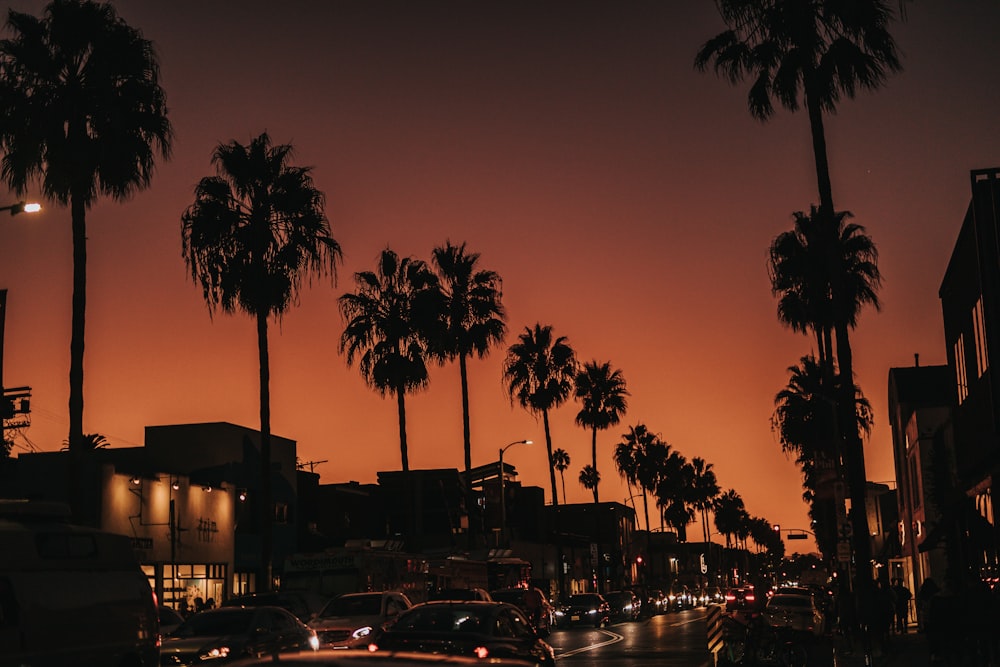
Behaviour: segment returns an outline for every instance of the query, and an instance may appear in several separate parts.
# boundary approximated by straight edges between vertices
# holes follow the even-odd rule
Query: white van
[[[68,511],[64,504],[0,500],[0,667],[96,666],[121,667],[155,667],[159,661],[159,630],[155,596],[137,562],[129,537],[67,524]]]

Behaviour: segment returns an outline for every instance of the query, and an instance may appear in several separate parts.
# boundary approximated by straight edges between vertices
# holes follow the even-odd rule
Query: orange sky
[[[586,360],[610,361],[623,371],[632,395],[625,423],[599,436],[602,500],[624,501],[627,493],[609,458],[626,426],[642,422],[690,459],[698,455],[714,465],[721,486],[739,491],[750,513],[790,527],[808,527],[798,471],[783,455],[769,427],[774,395],[788,382],[787,368],[810,350],[810,340],[780,328],[766,272],[766,251],[773,236],[791,227],[791,213],[817,201],[806,117],[782,111],[763,126],[746,113],[745,89],[691,68],[699,44],[724,28],[711,2],[242,2],[240,16],[228,15],[230,4],[181,1],[116,3],[123,17],[156,44],[176,138],[173,160],[160,163],[151,188],[123,205],[104,200],[88,213],[89,263],[84,431],[103,433],[114,446],[140,445],[144,426],[221,420],[258,428],[258,375],[254,323],[245,316],[210,315],[181,258],[180,217],[218,142],[268,134],[296,147],[295,164],[311,166],[345,257],[337,285],[316,283],[271,334],[272,431],[298,441],[301,461],[318,461],[323,482],[375,481],[376,471],[400,467],[395,404],[376,395],[336,351],[342,326],[335,302],[385,246],[428,260],[432,248],[450,239],[482,254],[483,266],[503,275],[511,344],[526,325],[549,324]],[[1000,23],[1000,5],[986,0],[908,2],[908,21],[894,28],[906,68],[881,91],[844,102],[827,124],[835,201],[867,229],[881,250],[883,311],[864,313],[853,340],[857,378],[875,411],[876,427],[866,449],[869,480],[893,479],[885,384],[890,366],[945,363],[938,288],[969,198],[968,170],[999,165],[1000,56],[991,29]],[[0,288],[8,288],[4,384],[32,386],[32,426],[17,438],[17,451],[59,449],[67,437],[71,246],[68,209],[51,206],[40,215],[0,219]],[[470,367],[474,466],[496,460],[498,447],[528,437],[538,444],[507,451],[523,483],[549,488],[541,423],[507,400],[499,376],[506,345]],[[411,468],[462,467],[461,412],[456,365],[432,369],[430,388],[407,400]],[[576,478],[589,456],[589,433],[572,424],[579,405],[568,404],[552,413],[553,443],[573,457],[565,482],[570,503],[590,500]],[[18,1],[8,5],[38,15],[45,3]]]

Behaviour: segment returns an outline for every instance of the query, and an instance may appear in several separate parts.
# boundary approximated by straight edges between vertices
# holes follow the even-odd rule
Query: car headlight
[[[598,612],[598,610],[594,609],[592,609],[588,611],[588,614],[592,614],[591,615],[599,613]]]
[[[220,647],[215,647],[199,655],[199,660],[205,661],[210,660],[227,658],[230,654],[230,647],[226,646],[218,646]]]
[[[368,626],[357,629],[351,635],[353,639],[360,639],[369,636],[373,630],[372,626]]]
[[[565,615],[565,612],[562,610],[556,610],[554,613],[555,615],[560,617]]]
[[[317,651],[319,648],[319,638],[314,634],[308,638],[308,644],[312,650]]]

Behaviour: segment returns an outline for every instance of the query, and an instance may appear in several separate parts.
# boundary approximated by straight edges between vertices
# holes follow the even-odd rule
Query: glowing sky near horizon
[[[612,466],[611,451],[629,425],[644,423],[689,459],[698,456],[713,464],[722,489],[736,488],[750,513],[789,527],[808,527],[799,474],[770,429],[774,395],[788,383],[787,369],[811,351],[811,339],[781,328],[766,275],[769,242],[817,199],[807,118],[783,111],[763,125],[746,113],[746,88],[692,69],[695,51],[724,27],[711,0],[696,2],[244,2],[239,5],[184,1],[115,3],[123,17],[155,43],[176,138],[172,160],[159,163],[151,188],[124,204],[103,200],[88,213],[88,287],[84,431],[104,434],[114,447],[141,445],[145,425],[223,421],[259,427],[255,325],[245,316],[210,315],[181,257],[180,218],[218,143],[268,132],[275,142],[294,144],[296,165],[313,165],[335,236],[345,250],[336,285],[316,280],[292,310],[271,328],[272,431],[298,442],[300,461],[315,461],[323,482],[375,482],[376,472],[400,467],[395,403],[371,391],[337,351],[342,327],[336,300],[385,247],[424,259],[446,240],[465,244],[503,277],[509,332],[505,345],[470,365],[473,466],[495,461],[499,446],[528,437],[536,444],[505,453],[523,483],[549,489],[541,421],[509,403],[499,376],[505,349],[526,326],[542,322],[568,338],[581,360],[609,361],[623,371],[632,396],[623,423],[599,435],[601,499],[623,502],[629,493]],[[853,339],[857,380],[873,406],[877,425],[865,448],[870,481],[893,480],[886,384],[890,367],[946,363],[938,289],[969,200],[969,170],[1000,165],[997,2],[907,2],[907,21],[893,25],[905,68],[880,91],[844,101],[826,124],[835,197],[879,244],[883,311],[864,311]],[[69,210],[48,202],[39,214],[0,219],[0,288],[8,288],[4,383],[32,387],[32,425],[17,438],[16,452],[59,450],[67,437],[71,247]],[[411,468],[462,467],[462,425],[457,365],[432,368],[429,389],[406,399]],[[571,453],[565,484],[570,503],[591,499],[576,477],[589,458],[590,433],[572,423],[579,406],[570,402],[551,413],[553,445]],[[18,1],[7,6],[39,15],[45,3]]]

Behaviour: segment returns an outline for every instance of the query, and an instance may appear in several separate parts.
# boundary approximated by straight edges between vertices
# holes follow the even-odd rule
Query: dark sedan
[[[526,660],[536,664],[552,667],[555,663],[553,648],[540,638],[520,609],[508,603],[475,601],[461,602],[442,601],[419,604],[401,614],[395,622],[378,632],[369,647],[369,651],[379,653],[384,651],[430,653],[471,656],[484,660],[497,658]]]
[[[263,606],[259,607],[226,607],[200,612],[186,619],[170,636],[163,639],[160,653],[162,666],[203,664],[206,660],[216,664],[246,656],[274,656],[281,653],[318,650],[317,635],[291,613],[280,607]]]
[[[569,596],[565,604],[560,605],[556,613],[558,627],[568,627],[576,625],[587,625],[595,627],[601,627],[607,625],[610,621],[610,606],[601,594],[594,593],[583,593]]]
[[[613,622],[634,621],[639,618],[641,610],[641,605],[639,599],[630,591],[611,591],[603,594],[609,605],[610,609],[610,620]]]

